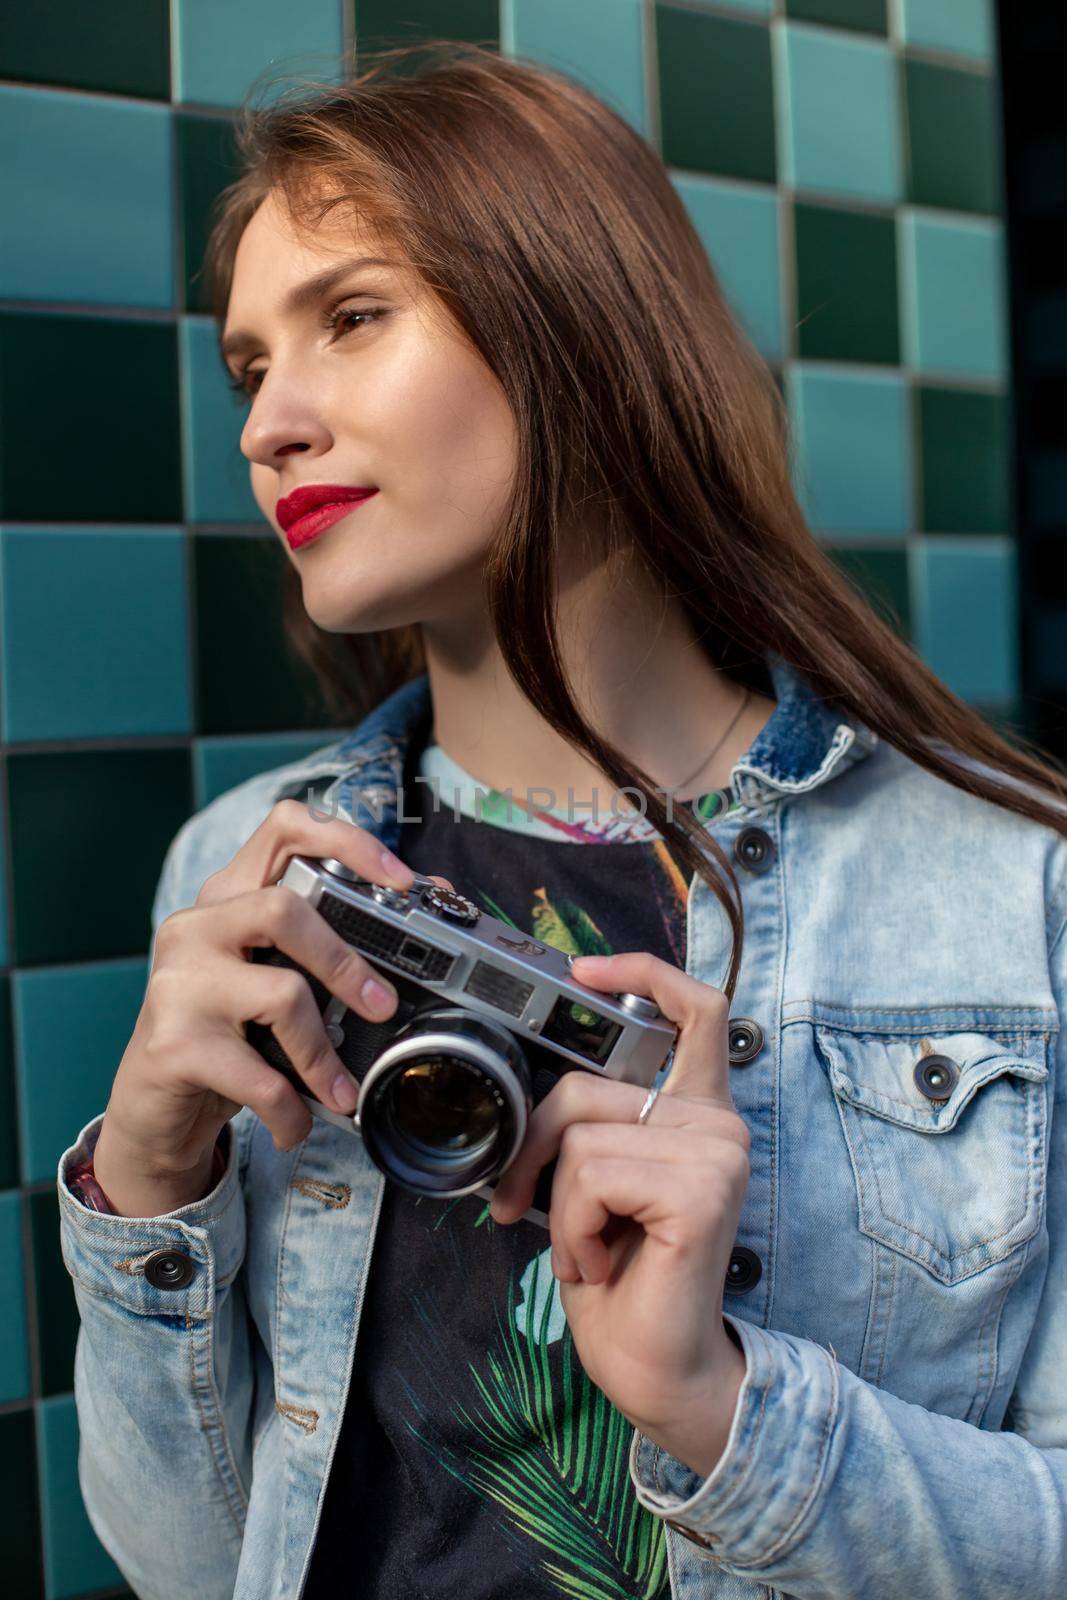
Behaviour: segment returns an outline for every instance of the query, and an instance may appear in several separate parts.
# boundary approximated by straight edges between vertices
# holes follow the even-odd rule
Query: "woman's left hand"
[[[515,1222],[529,1209],[540,1169],[557,1156],[549,1217],[554,1272],[561,1282],[561,1301],[585,1372],[637,1429],[705,1478],[722,1454],[747,1362],[722,1321],[722,1296],[749,1175],[749,1132],[731,1097],[728,1058],[728,1003],[723,993],[651,954],[635,952],[574,960],[571,975],[586,987],[647,996],[679,1030],[671,1071],[644,1125],[635,1122],[648,1092],[643,1088],[580,1070],[566,1073],[532,1113],[523,1147],[495,1189],[490,1212],[497,1222]]]

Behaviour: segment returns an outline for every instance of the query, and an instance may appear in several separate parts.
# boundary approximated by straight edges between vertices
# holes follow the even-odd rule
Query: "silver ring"
[[[638,1125],[644,1124],[647,1120],[658,1096],[660,1092],[660,1086],[654,1085],[649,1091],[642,1107],[636,1119]]]

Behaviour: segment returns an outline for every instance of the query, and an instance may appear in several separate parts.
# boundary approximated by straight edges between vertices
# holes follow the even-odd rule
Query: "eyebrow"
[[[292,315],[311,308],[351,274],[361,268],[373,266],[395,267],[397,263],[387,258],[375,257],[358,257],[328,268],[289,290],[282,302],[282,313]],[[220,342],[220,354],[226,359],[261,342],[255,334],[248,330],[236,330],[227,334]]]

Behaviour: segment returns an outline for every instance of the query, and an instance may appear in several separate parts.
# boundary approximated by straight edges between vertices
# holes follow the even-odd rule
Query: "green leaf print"
[[[544,889],[540,888],[535,893],[531,924],[531,930],[538,939],[566,953],[575,955],[612,954],[612,949],[589,914],[569,897],[562,897],[554,902],[549,900]]]
[[[669,1591],[663,1523],[637,1502],[627,1468],[632,1426],[588,1378],[574,1354],[569,1327],[562,1339],[562,1406],[551,1376],[549,1325],[553,1295],[537,1293],[537,1272],[550,1273],[549,1265],[539,1259],[520,1323],[512,1293],[481,1365],[468,1364],[475,1395],[470,1407],[459,1405],[454,1413],[468,1439],[464,1461],[440,1449],[409,1422],[410,1430],[440,1463],[479,1497],[499,1507],[507,1523],[542,1549],[541,1566],[553,1591],[572,1600],[665,1600]]]

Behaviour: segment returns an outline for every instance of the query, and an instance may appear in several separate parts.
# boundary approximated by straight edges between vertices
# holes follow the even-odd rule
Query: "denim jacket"
[[[724,1454],[706,1480],[635,1432],[629,1466],[640,1501],[664,1519],[674,1600],[793,1596],[824,1600],[1045,1600],[1063,1592],[1067,1567],[1067,1105],[1063,1012],[1067,996],[1067,839],[940,780],[820,700],[803,677],[769,655],[777,706],[730,776],[742,807],[710,825],[736,869],[744,904],[744,956],[730,1018],[732,1095],[751,1132],[750,1174],[736,1241],[740,1269],[723,1300],[748,1365]],[[208,1197],[148,1220],[93,1213],[67,1189],[65,1173],[93,1150],[103,1114],[85,1126],[58,1166],[62,1248],[81,1316],[75,1366],[80,1485],[93,1527],[141,1600],[299,1600],[349,1385],[383,1182],[351,1128],[317,1116],[301,1144],[281,1154],[261,1121],[245,1107],[230,1122],[226,1171]],[[399,689],[338,743],[234,787],[187,820],[169,845],[153,906],[153,931],[235,853],[281,796],[307,797],[397,845],[397,795],[406,745],[429,707],[425,675]],[[712,890],[695,874],[688,899],[687,972],[721,988],[728,966],[728,926]]]

